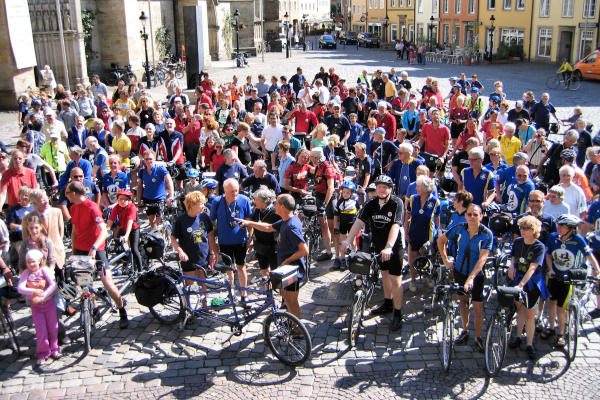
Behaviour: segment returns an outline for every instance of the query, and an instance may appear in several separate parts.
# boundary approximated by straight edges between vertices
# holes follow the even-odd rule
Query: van
[[[576,63],[573,68],[575,77],[578,79],[600,79],[600,50],[596,50],[590,54],[580,61]]]

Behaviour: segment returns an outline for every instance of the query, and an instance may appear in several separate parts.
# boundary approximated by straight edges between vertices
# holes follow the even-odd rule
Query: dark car
[[[319,40],[319,48],[330,48],[335,49],[337,48],[337,44],[333,36],[331,35],[322,35]]]
[[[380,42],[379,38],[371,35],[372,34],[362,32],[358,34],[358,46],[371,47],[375,47],[379,48],[380,46]]]
[[[354,32],[342,31],[341,31],[338,37],[338,39],[340,43],[349,44],[355,44],[358,42],[356,34]]]

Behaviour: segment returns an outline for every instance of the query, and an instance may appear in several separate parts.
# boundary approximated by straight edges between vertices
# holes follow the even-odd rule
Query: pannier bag
[[[284,288],[293,284],[298,281],[298,265],[284,265],[270,272],[270,279],[273,289],[277,289]]]
[[[366,275],[371,274],[371,268],[373,257],[371,254],[364,252],[356,252],[349,255],[347,262],[350,272],[357,274]]]
[[[170,282],[164,274],[158,273],[155,271],[149,271],[143,274],[134,282],[134,292],[137,300],[140,305],[150,308],[161,302],[167,294]]]

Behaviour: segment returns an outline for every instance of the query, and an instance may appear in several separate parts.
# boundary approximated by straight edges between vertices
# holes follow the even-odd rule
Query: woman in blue
[[[466,223],[467,221],[465,215],[468,208],[472,202],[473,197],[471,193],[463,190],[457,192],[454,198],[453,203],[453,207],[455,211],[450,217],[450,220],[446,229],[449,230],[456,225],[460,223]],[[455,254],[449,254],[453,256]]]
[[[206,279],[202,268],[207,268],[209,264],[211,251],[218,256],[214,233],[211,220],[205,212],[205,207],[206,199],[198,190],[187,194],[184,201],[186,212],[178,216],[175,222],[171,236],[171,241],[175,250],[178,254],[182,270],[185,275],[196,277],[202,279]],[[194,281],[186,280],[186,285],[191,285]],[[201,283],[203,290],[206,290],[206,283]],[[206,308],[206,299],[204,299],[202,305]]]
[[[546,299],[549,295],[543,276],[542,267],[545,251],[545,245],[538,240],[541,232],[542,224],[536,217],[529,215],[519,219],[518,224],[521,235],[514,242],[512,250],[512,264],[508,271],[508,278],[512,280],[512,284],[525,292],[527,300],[526,304],[516,302],[518,315],[516,331],[509,344],[510,348],[515,348],[526,341],[526,350],[530,359],[535,360],[537,355],[533,343],[535,331],[535,322],[536,310],[540,297]],[[526,333],[526,340],[521,336],[524,328]]]
[[[556,346],[561,347],[565,346],[564,332],[566,317],[566,310],[572,291],[572,287],[555,278],[558,275],[566,277],[570,269],[585,267],[586,258],[591,264],[596,273],[600,272],[600,268],[585,239],[576,232],[581,221],[577,216],[565,214],[556,218],[557,232],[551,233],[546,244],[547,250],[546,258],[548,269],[548,289],[550,293],[550,300],[548,305],[549,325],[539,336],[547,340],[551,335],[557,334]],[[558,332],[555,332],[555,322],[558,313]]]
[[[413,266],[413,261],[417,257],[419,249],[428,241],[433,243],[437,229],[440,223],[440,204],[439,199],[432,194],[435,187],[434,182],[429,178],[425,176],[419,176],[416,181],[417,194],[410,197],[407,203],[407,210],[405,224],[405,229],[408,233],[409,253],[409,261],[411,276],[411,281],[409,285],[409,289],[412,293],[416,291],[416,271]]]
[[[117,203],[117,192],[120,190],[128,190],[129,179],[126,173],[121,171],[121,166],[120,157],[114,154],[108,157],[108,161],[110,172],[102,176],[102,183],[101,187],[102,199],[101,205],[104,207],[111,207]]]
[[[172,203],[173,197],[173,183],[170,174],[164,165],[158,165],[155,163],[156,155],[153,150],[146,150],[143,154],[144,162],[145,166],[139,169],[138,177],[137,201],[140,205],[142,198],[147,206],[146,212],[151,229],[157,228],[160,223],[160,211],[161,203],[166,200],[168,207]]]
[[[493,235],[490,229],[481,223],[483,216],[481,209],[477,204],[471,204],[467,210],[466,215],[467,222],[456,225],[439,238],[437,242],[439,251],[446,268],[453,271],[455,281],[464,287],[465,292],[471,291],[471,299],[473,303],[475,333],[476,337],[474,341],[476,348],[481,353],[484,349],[481,334],[483,326],[483,289],[484,277],[483,268],[493,244]],[[468,330],[470,313],[467,294],[459,295],[461,320],[463,329],[456,341],[458,345],[466,342],[469,336]],[[457,250],[455,260],[449,260],[446,247],[451,240],[455,242]]]

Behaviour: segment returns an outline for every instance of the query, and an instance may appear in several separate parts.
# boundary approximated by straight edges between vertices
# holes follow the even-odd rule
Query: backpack
[[[322,164],[323,166],[321,178],[326,181],[325,174],[325,169],[326,171],[328,165],[332,166],[335,172],[334,183],[334,190],[337,191],[339,190],[344,180],[344,176],[342,172],[337,166],[337,165],[328,161],[326,161]]]

